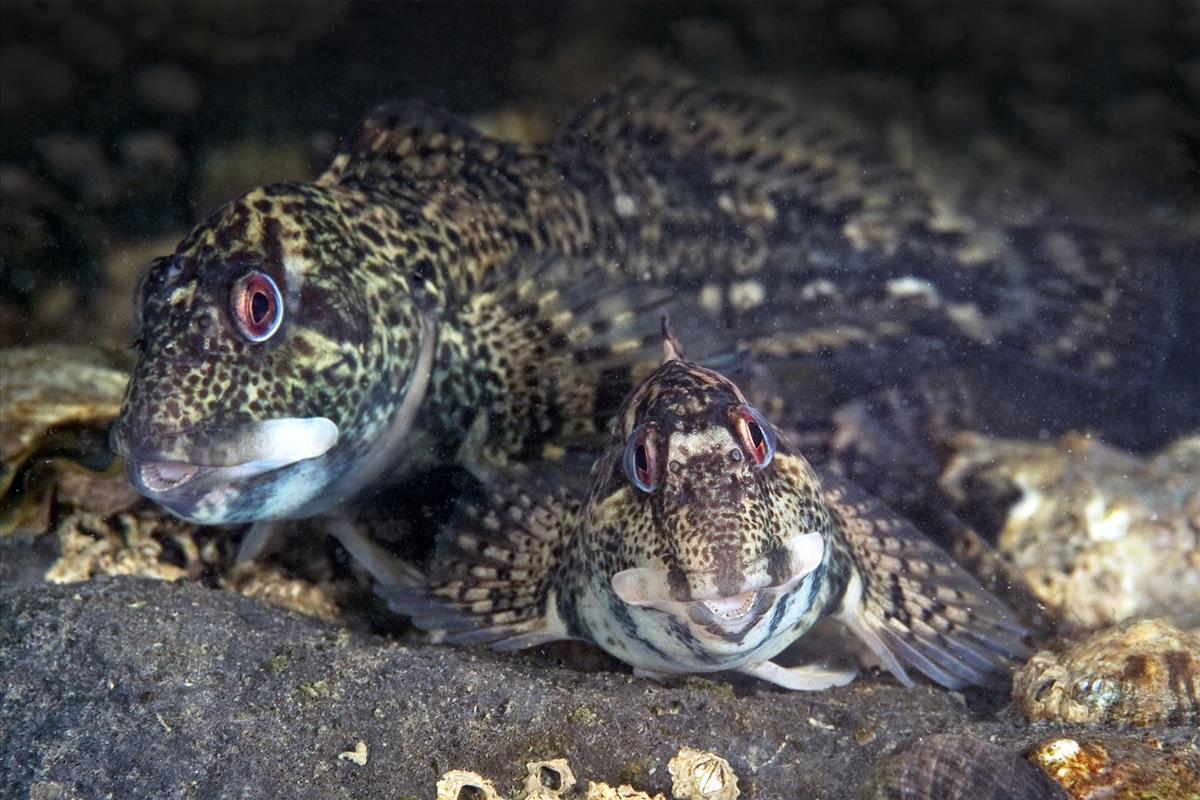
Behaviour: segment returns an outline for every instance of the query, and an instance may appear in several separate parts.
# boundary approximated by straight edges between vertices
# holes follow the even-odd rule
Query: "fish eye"
[[[232,315],[242,335],[252,342],[262,342],[273,336],[280,326],[283,316],[283,302],[278,287],[271,277],[261,272],[253,271],[240,278],[233,286],[231,297]]]
[[[655,456],[656,438],[655,429],[646,423],[636,429],[627,442],[623,463],[626,476],[641,492],[650,493],[655,489],[657,478],[656,455]]]
[[[740,404],[731,407],[730,412],[739,441],[759,469],[764,468],[770,464],[775,453],[777,442],[775,431],[756,409],[748,405]]]

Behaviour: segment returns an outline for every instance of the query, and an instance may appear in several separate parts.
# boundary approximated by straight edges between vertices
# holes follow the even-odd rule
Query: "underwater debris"
[[[48,531],[51,505],[82,506],[85,510],[113,512],[137,503],[137,497],[120,471],[111,469],[113,457],[108,448],[107,429],[119,411],[127,376],[119,358],[98,348],[55,345],[0,350],[0,504],[0,537],[19,532],[39,534]],[[66,487],[61,483],[69,475]]]
[[[56,530],[61,554],[44,576],[47,581],[53,583],[72,583],[85,581],[97,576],[124,575],[170,581],[175,581],[188,577],[187,567],[165,560],[162,539],[187,537],[190,525],[151,514],[137,514],[126,512],[109,517],[88,513],[76,513],[64,520]]]
[[[353,750],[345,751],[338,754],[338,759],[349,761],[359,766],[364,766],[368,763],[369,753],[368,747],[364,741],[358,741]]]
[[[861,800],[1050,800],[1066,797],[1050,780],[1016,754],[985,741],[955,734],[939,734],[918,739],[887,756],[874,766],[860,793]]]
[[[1110,726],[1195,725],[1200,719],[1200,636],[1181,631],[1162,620],[1129,622],[1096,634],[1059,652],[1041,651],[1014,674],[1013,691],[1014,701],[1030,721],[1043,720],[1077,724],[1082,723]]]
[[[1051,444],[995,439],[969,433],[954,438],[955,453],[941,479],[942,487],[962,505],[1003,508],[996,544],[1002,555],[1012,562],[1061,628],[1069,630],[1094,629],[1136,617],[1164,617],[1187,628],[1200,623],[1200,437],[1184,437],[1146,460],[1080,435],[1066,436]]]
[[[1193,800],[1200,798],[1200,755],[1193,744],[1166,749],[1157,743],[1146,743],[1126,738],[1095,737],[1091,738],[1057,737],[1036,745],[1029,754],[1029,759],[1063,788],[1071,800]]]

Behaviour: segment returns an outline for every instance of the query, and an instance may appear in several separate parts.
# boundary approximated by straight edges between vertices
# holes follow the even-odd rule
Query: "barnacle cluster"
[[[1059,652],[1041,651],[1014,674],[1014,701],[1030,721],[1049,720],[1064,723],[1104,724],[1110,726],[1194,725],[1200,721],[1200,636],[1176,628],[1161,620],[1132,621],[1093,635]]]
[[[726,760],[712,753],[683,747],[667,766],[672,779],[672,797],[676,800],[736,800],[740,795],[737,777]],[[521,792],[516,796],[521,800],[552,800],[572,796],[577,780],[566,758],[526,763],[527,774]],[[437,785],[437,800],[503,800],[491,781],[476,773],[463,770],[452,770],[443,774]],[[661,793],[652,795],[628,785],[613,787],[603,782],[589,781],[584,797],[588,800],[666,800]]]

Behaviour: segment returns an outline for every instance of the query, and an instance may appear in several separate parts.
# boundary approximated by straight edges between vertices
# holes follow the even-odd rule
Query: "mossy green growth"
[[[589,708],[585,706],[581,706],[572,714],[570,719],[573,723],[586,726],[591,727],[599,723],[599,716]]]
[[[654,765],[654,760],[648,755],[643,755],[628,763],[620,772],[618,777],[619,781],[623,783],[636,784],[649,775]]]
[[[310,684],[302,684],[298,687],[305,695],[312,699],[332,696],[332,691],[327,680],[322,679]]]

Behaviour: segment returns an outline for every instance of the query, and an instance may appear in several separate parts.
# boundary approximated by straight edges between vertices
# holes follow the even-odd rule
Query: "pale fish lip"
[[[746,582],[738,594],[683,601],[673,599],[665,571],[643,567],[627,569],[612,575],[611,582],[612,590],[622,601],[633,606],[654,607],[674,612],[687,607],[703,606],[716,615],[722,617],[732,614],[732,618],[748,613],[754,607],[759,593],[765,591],[778,595],[790,591],[821,564],[824,554],[824,539],[820,533],[811,532],[792,537],[785,545],[789,553],[789,577],[780,583],[771,586],[768,575],[762,574]]]
[[[153,499],[181,490],[209,477],[225,482],[245,479],[282,468],[294,463],[323,455],[335,445],[339,436],[338,426],[326,417],[284,418],[269,420],[246,427],[229,445],[220,447],[220,466],[174,461],[141,461],[127,458],[130,477],[140,491]],[[215,483],[213,479],[203,483]]]

